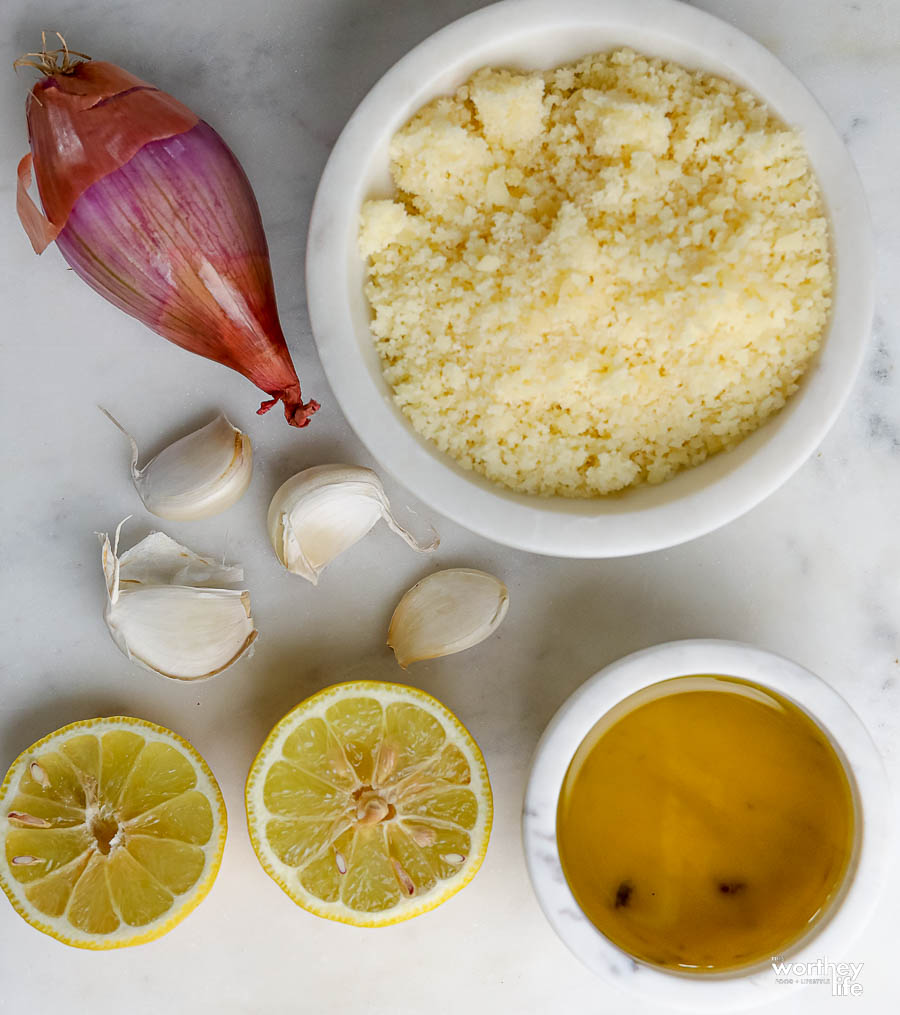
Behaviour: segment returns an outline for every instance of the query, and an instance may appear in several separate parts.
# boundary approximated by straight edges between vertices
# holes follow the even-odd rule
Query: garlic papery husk
[[[249,592],[218,587],[243,580],[243,570],[237,566],[225,566],[202,557],[162,533],[154,532],[118,557],[119,525],[112,547],[108,535],[101,533],[102,563],[109,595],[103,617],[116,645],[132,661],[163,676],[184,680],[198,680],[220,673],[248,651],[258,635],[251,614]]]
[[[480,570],[460,568],[439,571],[427,576],[406,592],[396,607],[390,623],[387,643],[393,650],[398,662],[404,669],[414,662],[456,653],[480,643],[496,629],[506,615],[509,600],[507,587],[495,577]]]
[[[440,544],[437,534],[427,543],[421,543],[396,521],[379,477],[369,468],[334,464],[317,466],[302,471],[284,483],[272,498],[268,513],[268,531],[272,545],[279,560],[289,571],[317,584],[319,574],[329,562],[365,536],[381,518],[411,547],[418,552],[430,552]]]
[[[158,517],[178,521],[197,520],[219,514],[237,502],[249,486],[252,473],[252,449],[249,437],[237,428],[221,413],[207,425],[168,446],[141,469],[138,465],[139,452],[135,439],[106,409],[100,409],[122,432],[131,443],[132,451],[131,471],[135,487],[147,510]]]

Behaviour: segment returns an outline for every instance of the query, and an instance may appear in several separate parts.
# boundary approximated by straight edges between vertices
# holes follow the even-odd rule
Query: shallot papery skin
[[[257,411],[264,413],[281,399],[288,422],[302,428],[320,405],[304,400],[279,321],[267,244],[257,203],[241,165],[218,134],[177,100],[111,64],[91,61],[68,65],[63,69],[55,68],[32,88],[26,110],[32,152],[20,162],[17,204],[20,218],[38,254],[54,239],[70,267],[99,294],[170,341],[242,373],[270,396]],[[32,163],[44,214],[28,195]]]

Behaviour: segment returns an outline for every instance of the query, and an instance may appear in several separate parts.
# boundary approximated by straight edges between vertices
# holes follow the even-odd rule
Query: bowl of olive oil
[[[595,972],[639,993],[696,1010],[721,1010],[755,1004],[790,990],[774,967],[785,961],[853,958],[846,950],[876,900],[884,872],[890,834],[890,799],[881,759],[860,720],[841,697],[814,674],[779,656],[730,641],[689,641],[657,646],[621,660],[592,677],[556,714],[538,746],[525,800],[522,832],[529,871],[540,904],[565,943]]]

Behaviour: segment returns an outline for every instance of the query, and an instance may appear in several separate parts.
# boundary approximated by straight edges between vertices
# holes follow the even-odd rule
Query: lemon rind
[[[208,895],[220,869],[227,832],[227,813],[220,787],[208,765],[193,745],[173,731],[150,721],[128,716],[111,716],[77,721],[51,732],[22,751],[12,763],[0,787],[0,841],[5,842],[8,823],[6,801],[12,787],[14,793],[30,756],[50,744],[59,744],[77,732],[101,732],[139,726],[147,739],[171,743],[184,751],[206,783],[197,787],[208,798],[212,808],[214,823],[209,842],[217,840],[214,852],[204,846],[206,860],[204,871],[196,883],[189,889],[190,895],[178,906],[176,896],[172,909],[136,932],[123,922],[117,930],[108,935],[88,934],[71,925],[63,916],[49,920],[19,892],[20,884],[9,876],[5,851],[0,852],[0,886],[16,912],[33,928],[70,946],[87,950],[104,951],[144,944],[162,937],[185,919]]]
[[[251,764],[245,787],[245,800],[248,830],[253,849],[262,868],[297,905],[316,916],[357,927],[372,928],[394,925],[433,910],[454,896],[475,877],[486,855],[493,821],[493,798],[487,767],[482,753],[473,736],[453,713],[437,699],[418,688],[392,682],[359,680],[334,684],[306,698],[288,712],[271,730]],[[451,740],[466,756],[473,778],[479,781],[476,793],[479,803],[478,822],[469,832],[474,846],[459,872],[440,887],[415,900],[402,900],[380,915],[351,910],[341,902],[327,903],[308,892],[299,883],[290,886],[280,869],[294,870],[271,856],[263,844],[264,834],[253,825],[262,818],[266,808],[261,807],[264,759],[280,756],[280,746],[296,726],[299,713],[305,718],[323,717],[327,707],[336,701],[355,696],[364,696],[367,692],[374,695],[382,706],[397,701],[416,703],[441,721],[447,730],[457,734]]]

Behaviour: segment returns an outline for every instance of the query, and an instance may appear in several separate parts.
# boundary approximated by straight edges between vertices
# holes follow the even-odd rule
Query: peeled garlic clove
[[[267,523],[270,540],[279,560],[287,570],[317,584],[319,574],[329,562],[365,536],[381,518],[411,547],[418,552],[430,552],[440,543],[437,533],[427,545],[420,542],[396,522],[379,476],[368,468],[343,465],[323,465],[306,469],[285,482],[275,494],[270,504]]]
[[[508,610],[508,592],[504,584],[490,574],[474,569],[447,569],[427,576],[405,593],[395,610],[390,623],[387,643],[393,650],[399,664],[405,669],[413,662],[452,654],[474,646],[484,640],[500,625]]]
[[[257,636],[250,610],[250,599],[248,591],[213,587],[213,583],[239,581],[243,575],[242,569],[209,561],[161,533],[153,533],[119,558],[117,552],[120,524],[112,547],[108,535],[101,536],[104,573],[107,579],[108,599],[103,616],[114,642],[129,659],[161,675],[181,680],[193,680],[213,676],[237,661],[251,647]]]
[[[239,500],[248,487],[252,473],[252,449],[249,437],[233,426],[224,414],[220,414],[209,424],[169,445],[142,469],[138,468],[138,448],[134,439],[108,411],[101,409],[129,440],[132,447],[131,471],[135,487],[147,510],[160,517],[181,521],[202,519],[221,513]]]

